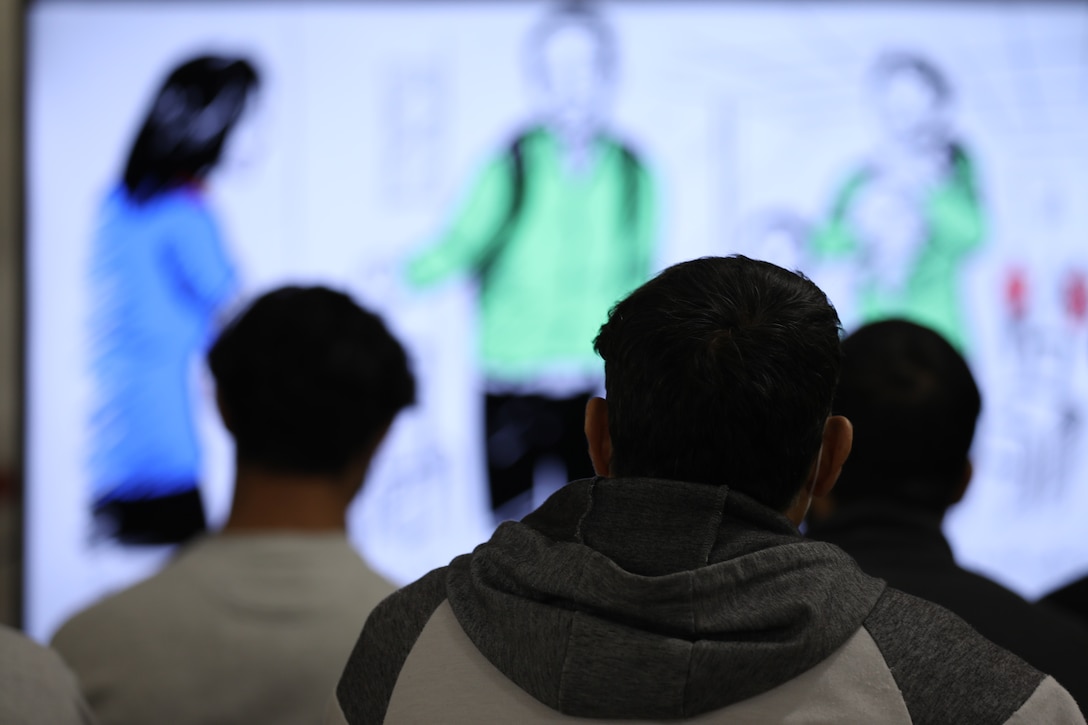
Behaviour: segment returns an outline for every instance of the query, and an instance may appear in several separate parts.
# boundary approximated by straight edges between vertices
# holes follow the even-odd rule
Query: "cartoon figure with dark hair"
[[[872,77],[886,140],[870,162],[851,176],[835,198],[829,221],[813,235],[813,254],[822,259],[849,257],[857,261],[860,273],[859,292],[863,323],[897,315],[936,329],[962,351],[968,345],[959,294],[961,261],[983,240],[984,224],[972,158],[955,137],[947,116],[953,93],[943,73],[926,59],[907,53],[885,55],[877,64]]]
[[[427,287],[458,273],[479,278],[482,321],[482,363],[487,386],[486,416],[488,464],[493,505],[498,508],[530,491],[541,465],[562,465],[555,478],[560,481],[592,475],[582,428],[585,401],[602,384],[602,369],[589,344],[612,304],[649,277],[654,249],[655,201],[651,176],[638,154],[608,130],[606,115],[615,78],[616,52],[613,33],[598,14],[582,3],[559,6],[532,31],[528,45],[528,72],[542,98],[542,116],[484,167],[465,203],[439,243],[410,262],[409,277],[414,286]]]
[[[235,292],[235,276],[202,183],[220,159],[223,149],[259,82],[256,71],[246,60],[217,57],[197,57],[172,70],[154,100],[131,149],[121,183],[104,201],[92,250],[92,351],[96,398],[90,430],[93,504],[98,530],[125,543],[170,543],[184,540],[206,527],[199,489],[200,459],[189,378],[192,359],[208,343],[215,317]]]

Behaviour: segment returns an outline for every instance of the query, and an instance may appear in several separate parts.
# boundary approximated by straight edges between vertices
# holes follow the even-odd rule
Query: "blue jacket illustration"
[[[180,493],[195,487],[200,473],[200,456],[193,414],[192,362],[208,345],[216,313],[234,293],[236,275],[223,247],[219,231],[200,189],[193,185],[174,188],[145,201],[136,202],[122,186],[106,198],[92,249],[92,355],[96,397],[90,429],[91,463],[94,501],[139,499]]]

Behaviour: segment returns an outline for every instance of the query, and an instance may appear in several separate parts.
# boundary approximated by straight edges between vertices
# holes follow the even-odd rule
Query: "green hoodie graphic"
[[[456,274],[476,275],[480,281],[482,359],[485,375],[489,381],[517,385],[531,382],[542,374],[563,374],[593,380],[601,378],[600,364],[591,344],[612,305],[647,279],[651,266],[655,228],[655,200],[650,175],[632,151],[616,141],[601,136],[594,144],[590,169],[578,176],[564,168],[559,143],[553,135],[539,128],[521,136],[506,153],[488,163],[448,232],[437,244],[412,260],[408,269],[409,282],[422,289]]]
[[[923,246],[918,252],[904,287],[899,291],[883,288],[874,280],[863,281],[858,292],[863,323],[891,317],[903,317],[936,330],[962,351],[968,347],[959,289],[959,272],[963,259],[983,241],[984,220],[977,192],[973,164],[961,148],[953,147],[949,175],[930,191],[924,202],[923,217],[928,231]],[[854,174],[837,195],[830,221],[813,236],[812,246],[817,258],[829,259],[864,256],[866,243],[851,225],[851,214],[856,203],[874,180],[871,170],[863,170]]]

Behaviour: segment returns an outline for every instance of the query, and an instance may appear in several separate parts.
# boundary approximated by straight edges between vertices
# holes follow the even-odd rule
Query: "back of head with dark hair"
[[[728,485],[777,510],[785,512],[798,493],[821,446],[824,424],[829,413],[840,366],[840,322],[825,294],[807,278],[765,262],[738,256],[689,261],[670,267],[615,306],[594,345],[605,362],[613,474],[656,477],[715,485]]]
[[[399,411],[414,401],[415,385],[403,347],[387,330],[380,318],[360,308],[347,295],[322,288],[285,287],[260,297],[221,334],[208,356],[228,425],[235,437],[238,460],[285,472],[324,474],[338,473],[373,444]]]
[[[981,396],[965,359],[936,332],[908,321],[888,320],[864,326],[844,340],[844,366],[834,406],[835,413],[848,417],[854,425],[854,446],[833,494],[839,504],[867,500],[881,500],[921,506],[942,513],[959,493],[981,405]]]
[[[229,133],[243,112],[246,102],[258,85],[258,76],[252,65],[245,60],[202,55],[184,63],[170,73],[160,89],[142,125],[128,157],[124,174],[124,185],[132,197],[142,201],[175,187],[201,178],[217,163]]]

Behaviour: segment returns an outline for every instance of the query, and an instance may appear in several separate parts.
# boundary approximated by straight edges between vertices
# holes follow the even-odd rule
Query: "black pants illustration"
[[[195,486],[179,494],[132,500],[110,499],[98,502],[94,506],[93,513],[97,535],[128,545],[158,545],[183,543],[207,530],[200,489]]]
[[[542,461],[554,458],[565,466],[567,481],[591,477],[594,473],[588,453],[584,430],[585,403],[595,393],[588,391],[584,394],[558,399],[537,395],[486,395],[486,419],[488,471],[492,509],[497,509],[511,500],[532,490],[535,470]]]

